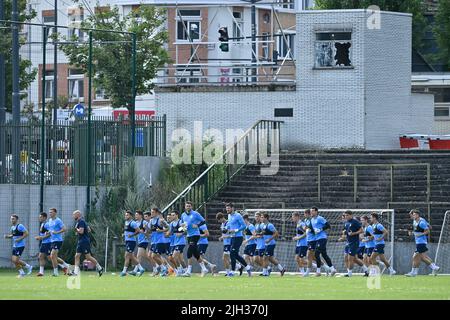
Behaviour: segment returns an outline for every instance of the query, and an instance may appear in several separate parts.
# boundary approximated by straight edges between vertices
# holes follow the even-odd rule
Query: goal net
[[[323,216],[329,223],[331,228],[326,231],[328,236],[327,247],[327,252],[338,272],[346,272],[346,268],[344,264],[344,251],[346,242],[337,241],[342,235],[344,223],[342,216],[346,210],[351,210],[355,218],[364,216],[365,215],[370,216],[371,213],[378,213],[380,217],[379,222],[385,227],[388,232],[388,239],[385,239],[385,256],[393,264],[394,240],[394,210],[390,209],[319,209],[319,215]],[[254,223],[255,212],[268,213],[270,222],[273,223],[279,234],[275,250],[275,256],[288,272],[298,272],[298,266],[295,260],[295,254],[296,242],[292,239],[296,234],[296,225],[291,219],[293,212],[299,212],[302,218],[305,209],[247,209],[242,212],[248,214],[252,223]],[[362,272],[361,268],[355,265],[354,272]]]
[[[450,274],[450,210],[445,212],[443,221],[442,226],[440,232],[438,244],[436,249],[435,258],[435,263],[441,268],[439,272],[441,274]]]

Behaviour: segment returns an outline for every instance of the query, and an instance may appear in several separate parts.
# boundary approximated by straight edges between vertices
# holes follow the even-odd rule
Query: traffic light
[[[221,42],[222,42],[219,47],[220,48],[222,52],[228,52],[229,50],[229,46],[228,42],[229,40],[228,31],[227,27],[221,27],[218,31],[220,35],[219,40]]]

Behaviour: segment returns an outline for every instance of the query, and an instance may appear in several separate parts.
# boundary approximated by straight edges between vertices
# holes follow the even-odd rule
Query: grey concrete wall
[[[26,247],[23,258],[28,259],[38,253],[38,241],[34,240],[34,236],[38,233],[39,224],[38,220],[40,187],[39,185],[26,185],[0,184],[0,236],[9,233],[10,227],[10,215],[14,213],[19,216],[19,220],[30,231],[30,237],[26,239]],[[73,224],[72,213],[74,210],[79,209],[83,212],[86,207],[86,187],[82,186],[46,186],[44,196],[44,211],[48,212],[49,208],[54,207],[58,209],[58,214],[66,225],[70,226]],[[0,242],[0,266],[10,266],[9,261],[12,243],[10,239],[6,240],[1,237]],[[91,200],[95,195],[95,188],[91,188]]]

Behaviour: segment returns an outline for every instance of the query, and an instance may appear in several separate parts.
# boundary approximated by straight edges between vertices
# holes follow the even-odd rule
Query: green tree
[[[136,34],[137,46],[136,93],[138,95],[151,93],[154,86],[152,80],[156,77],[157,69],[169,62],[169,56],[163,45],[168,41],[168,34],[163,28],[166,17],[165,10],[147,5],[142,5],[124,17],[120,13],[118,7],[109,7],[109,10],[99,10],[94,16],[90,16],[82,22],[82,27],[86,28],[132,32]],[[94,31],[92,35],[93,39],[93,59],[94,87],[103,89],[111,101],[113,107],[129,107],[132,96],[131,87],[132,37],[128,34]],[[70,63],[88,73],[88,46],[87,41],[82,41],[76,36],[68,40],[80,43],[61,46]]]
[[[0,52],[5,56],[6,96],[6,108],[7,112],[11,112],[12,108],[12,35],[10,25],[6,23],[0,25]],[[19,86],[21,93],[21,99],[25,98],[28,95],[24,92],[35,79],[37,72],[36,68],[29,69],[32,65],[30,60],[20,58],[19,71],[20,69],[19,78]],[[19,17],[19,21],[23,22],[31,19],[35,17],[36,13],[34,10],[29,14],[26,8],[27,4],[27,0],[18,0]],[[5,9],[4,14],[5,20],[11,20],[12,0],[6,0],[4,4]],[[19,36],[20,45],[23,45],[26,41],[25,37]]]
[[[424,14],[426,11],[426,6],[423,0],[316,0],[315,4],[317,9],[350,9],[367,8],[372,5],[377,5],[381,10],[397,12],[404,12],[411,13],[413,16],[412,45],[414,49],[420,51],[424,48],[423,39],[428,28]],[[447,0],[443,2],[448,2]]]
[[[450,0],[440,0],[439,4],[435,18],[435,26],[433,30],[435,35],[439,50],[437,54],[438,58],[442,60],[446,64],[446,68],[450,70]]]

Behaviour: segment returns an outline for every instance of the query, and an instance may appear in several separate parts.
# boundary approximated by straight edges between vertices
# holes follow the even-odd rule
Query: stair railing
[[[244,166],[248,164],[259,164],[268,165],[270,161],[275,161],[278,166],[280,143],[280,127],[283,121],[265,120],[259,120],[239,137],[236,142],[229,146],[224,153],[220,156],[188,186],[169,203],[161,212],[165,214],[172,210],[184,211],[184,205],[185,201],[191,201],[195,210],[200,210],[210,200],[227,185],[234,176],[239,173]],[[262,168],[261,174],[271,174],[263,171],[266,168]]]

